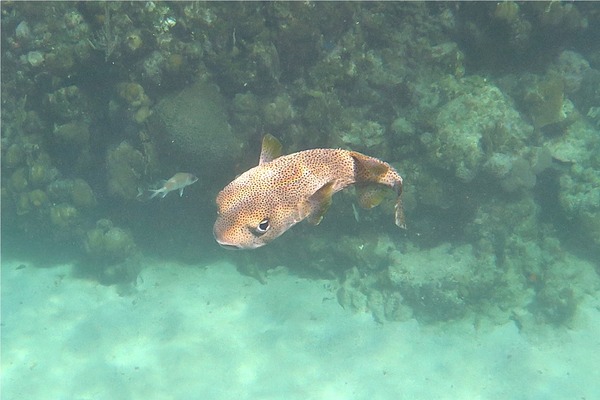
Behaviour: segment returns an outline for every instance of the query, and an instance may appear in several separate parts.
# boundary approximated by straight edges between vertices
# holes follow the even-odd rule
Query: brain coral
[[[233,134],[228,123],[222,97],[215,86],[200,82],[179,92],[164,98],[157,104],[152,124],[156,134],[164,140],[170,156],[182,159],[189,159],[191,156],[198,165],[215,168],[233,160],[240,155],[243,142]]]
[[[480,171],[482,166],[494,152],[512,153],[521,148],[525,140],[534,129],[522,119],[511,103],[497,87],[487,84],[483,84],[459,96],[442,106],[434,121],[435,133],[424,135],[422,140],[427,148],[433,163],[454,173],[457,177],[466,182],[471,181]]]

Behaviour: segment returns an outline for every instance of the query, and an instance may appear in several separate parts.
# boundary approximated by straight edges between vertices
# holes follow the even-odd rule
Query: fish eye
[[[266,233],[270,226],[269,220],[267,219],[263,219],[258,225],[255,230],[255,233],[258,235],[262,235],[262,234]]]

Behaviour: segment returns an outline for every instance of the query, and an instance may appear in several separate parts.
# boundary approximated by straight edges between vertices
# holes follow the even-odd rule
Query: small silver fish
[[[186,173],[178,172],[173,177],[166,181],[163,181],[163,186],[158,189],[154,189],[148,190],[153,193],[150,198],[151,199],[159,195],[162,199],[171,191],[179,190],[180,198],[183,194],[184,188],[196,182],[198,179],[194,174]]]

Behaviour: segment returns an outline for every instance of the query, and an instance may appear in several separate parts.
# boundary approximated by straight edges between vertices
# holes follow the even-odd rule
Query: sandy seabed
[[[20,262],[4,262],[2,266],[1,400],[32,399],[304,399],[600,399],[600,300],[587,297],[570,329],[565,329],[543,340],[532,341],[520,334],[513,323],[477,331],[468,323],[447,325],[444,329],[420,326],[415,320],[377,324],[369,313],[353,313],[340,307],[328,282],[297,278],[284,272],[271,274],[266,285],[238,273],[230,263],[202,267],[150,264],[141,272],[136,289],[131,294],[119,295],[115,287],[103,286],[91,281],[70,278],[70,266],[43,269],[31,267],[19,268]]]

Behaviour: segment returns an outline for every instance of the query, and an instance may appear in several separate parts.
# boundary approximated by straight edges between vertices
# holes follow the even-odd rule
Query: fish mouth
[[[223,235],[221,231],[216,224],[213,230],[213,236],[217,243],[222,247],[226,249],[233,250],[244,250],[257,248],[262,246],[264,244],[258,243],[245,243],[243,240],[241,243],[234,240],[228,240],[227,235]]]
[[[229,243],[218,238],[219,237],[215,234],[214,233],[214,237],[218,244],[222,247],[226,249],[233,250],[239,250],[243,248],[243,247],[238,245]]]
[[[240,246],[223,243],[218,242],[221,247],[230,250],[241,250],[242,248]]]

